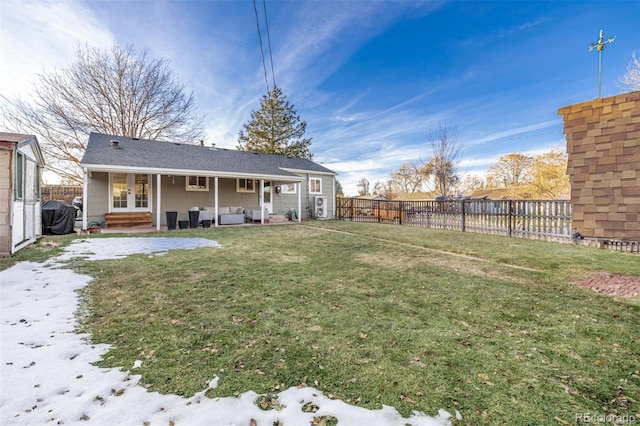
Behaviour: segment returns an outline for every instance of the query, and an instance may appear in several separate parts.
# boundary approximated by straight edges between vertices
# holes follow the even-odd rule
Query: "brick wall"
[[[568,157],[568,169],[571,185],[571,199],[573,207],[573,228],[585,237],[640,240],[640,91],[604,98],[560,108],[557,112],[564,118],[564,132],[566,136]]]

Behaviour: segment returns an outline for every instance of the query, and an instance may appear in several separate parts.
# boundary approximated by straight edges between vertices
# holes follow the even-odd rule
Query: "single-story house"
[[[34,242],[38,236],[42,234],[41,205],[41,172],[45,164],[36,136],[20,134],[0,132],[0,257],[7,257],[25,246]]]
[[[199,145],[148,140],[97,133],[91,133],[85,153],[80,163],[83,171],[83,230],[92,222],[107,222],[117,214],[146,214],[151,224],[157,229],[167,225],[167,212],[178,212],[178,221],[188,220],[190,209],[205,209],[212,218],[216,226],[226,223],[220,217],[231,207],[257,212],[252,219],[264,223],[269,214],[288,215],[299,221],[304,217],[331,218],[335,211],[335,172],[308,159],[269,154],[257,153]]]

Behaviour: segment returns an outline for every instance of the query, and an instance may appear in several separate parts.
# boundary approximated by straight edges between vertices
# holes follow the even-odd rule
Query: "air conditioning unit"
[[[326,218],[328,217],[327,212],[327,196],[316,196],[315,199],[315,205],[314,203],[315,209],[315,214],[316,218]]]

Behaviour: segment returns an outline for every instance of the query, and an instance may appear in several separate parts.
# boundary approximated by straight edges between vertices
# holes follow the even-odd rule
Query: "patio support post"
[[[88,205],[88,173],[87,168],[83,168],[83,196],[82,219],[82,230],[88,230],[88,215],[87,211]]]
[[[259,203],[260,207],[260,212],[261,224],[264,224],[264,180],[260,179]]]
[[[302,212],[301,208],[302,202],[302,196],[301,192],[302,188],[302,182],[297,182],[295,185],[297,186],[296,191],[298,195],[298,207],[297,212],[298,212],[297,216],[297,220],[300,224],[301,220]]]
[[[157,190],[156,191],[157,195],[156,197],[157,201],[156,214],[156,230],[160,231],[161,219],[161,174],[157,174],[156,177],[156,186]]]
[[[218,207],[219,201],[218,197],[219,187],[219,181],[218,176],[214,176],[214,207],[215,225],[216,229],[219,225],[218,214]]]

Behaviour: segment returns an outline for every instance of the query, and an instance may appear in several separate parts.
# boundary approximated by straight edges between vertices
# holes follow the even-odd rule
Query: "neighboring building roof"
[[[474,191],[470,194],[469,198],[474,199],[484,199],[499,200],[514,199],[514,191],[509,189],[501,188],[492,188],[490,189],[483,189]]]
[[[300,180],[292,171],[310,173],[335,175],[336,173],[308,159],[250,152],[196,145],[139,139],[96,133],[91,133],[85,153],[79,165],[90,170],[112,170],[116,168],[127,170],[138,170],[153,173],[168,173],[203,174],[229,176],[267,176],[293,180]]]
[[[514,200],[531,199],[532,188],[525,186],[524,187],[508,189],[502,188],[497,188],[477,190],[470,194],[469,198],[474,199],[506,200]],[[568,190],[558,195],[558,200],[570,200],[570,194]]]
[[[379,194],[375,195],[373,195],[357,196],[352,197],[352,198],[356,198],[360,199],[369,200],[388,201],[388,199],[386,196]]]
[[[431,201],[436,200],[437,194],[433,192],[428,192],[418,191],[413,193],[406,193],[400,194],[393,198],[393,200],[400,201]]]

